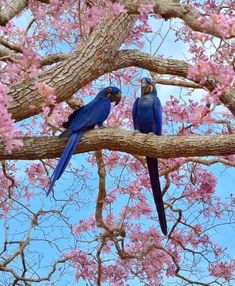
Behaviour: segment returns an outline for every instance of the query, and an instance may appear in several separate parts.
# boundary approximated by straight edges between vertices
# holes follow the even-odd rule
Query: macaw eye
[[[145,84],[146,82],[146,80],[144,79],[142,79],[142,83]]]
[[[112,88],[110,86],[108,89],[108,93],[112,93]]]

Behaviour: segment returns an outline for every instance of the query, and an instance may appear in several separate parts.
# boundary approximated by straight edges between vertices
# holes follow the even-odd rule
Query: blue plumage
[[[157,92],[155,87],[151,79],[147,78],[143,78],[141,84],[141,97],[136,99],[133,106],[132,112],[134,127],[134,129],[146,134],[151,132],[157,135],[161,135],[162,131],[162,110],[160,101],[157,96]],[[158,160],[155,158],[146,157],[147,164],[149,172],[150,180],[154,198],[158,214],[160,224],[163,234],[167,236],[167,226],[164,207],[161,190],[159,178],[158,164]]]
[[[75,150],[77,145],[79,142],[83,133],[88,130],[93,129],[97,125],[102,126],[104,121],[106,120],[110,112],[111,108],[111,102],[116,102],[115,106],[120,102],[121,96],[121,91],[117,87],[111,86],[113,87],[107,87],[101,90],[93,100],[89,103],[78,110],[75,111],[69,116],[68,121],[63,124],[63,127],[68,129],[58,136],[61,138],[66,137],[70,137],[67,144],[53,174],[51,178],[50,184],[46,195],[48,196],[52,189],[56,181],[60,178],[69,162],[69,161]]]

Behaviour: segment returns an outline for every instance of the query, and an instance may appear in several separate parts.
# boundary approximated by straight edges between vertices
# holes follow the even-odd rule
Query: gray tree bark
[[[205,136],[159,136],[132,132],[117,128],[105,128],[103,129],[97,129],[84,133],[75,153],[81,153],[98,150],[105,149],[116,151],[120,151],[132,154],[139,155],[162,158],[190,157],[195,156],[226,155],[235,154],[235,135]],[[25,160],[48,159],[59,157],[62,153],[68,139],[64,138],[62,139],[55,137],[25,137],[23,140],[24,146],[16,150],[11,154],[6,153],[3,144],[0,144],[0,160],[10,159]]]

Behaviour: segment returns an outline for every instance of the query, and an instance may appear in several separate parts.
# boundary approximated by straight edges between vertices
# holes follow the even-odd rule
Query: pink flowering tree
[[[235,257],[230,242],[234,245],[235,199],[231,193],[234,188],[234,175],[227,177],[226,172],[234,172],[235,155],[235,74],[234,70],[235,32],[234,4],[232,0],[221,1],[127,0],[112,1],[86,0],[0,0],[0,15],[0,136],[0,157],[1,161],[0,178],[0,285],[93,285],[235,285]],[[50,177],[67,140],[57,138],[68,115],[88,101],[103,87],[110,84],[120,87],[123,93],[122,103],[113,109],[104,129],[97,129],[85,133],[77,150],[63,177],[55,187],[53,195],[47,198],[45,194]],[[159,96],[163,104],[164,118],[163,137],[132,132],[131,108],[134,100],[139,94],[141,76],[151,76],[157,85]],[[164,237],[160,231],[149,183],[145,159],[145,155],[159,158],[161,181],[169,230],[168,237]]]

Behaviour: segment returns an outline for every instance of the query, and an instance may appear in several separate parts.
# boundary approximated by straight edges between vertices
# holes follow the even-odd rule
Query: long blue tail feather
[[[164,204],[163,202],[161,190],[159,177],[158,166],[158,161],[156,158],[146,157],[147,164],[149,172],[150,180],[153,193],[154,199],[158,214],[161,229],[164,235],[167,235],[167,224],[165,215]]]
[[[83,133],[84,132],[78,132],[80,133],[75,133],[71,135],[66,146],[56,167],[51,178],[50,184],[46,195],[47,196],[49,195],[56,181],[60,178],[68,164],[76,148],[77,144],[78,144]]]

